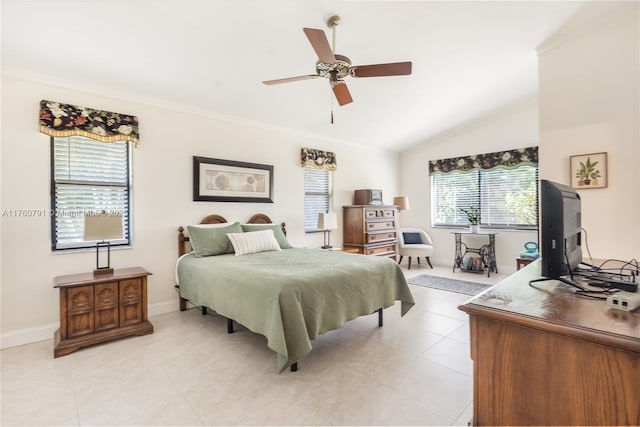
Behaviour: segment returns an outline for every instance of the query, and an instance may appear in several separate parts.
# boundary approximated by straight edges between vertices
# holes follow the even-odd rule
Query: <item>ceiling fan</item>
[[[335,30],[341,19],[336,15],[328,19],[327,26],[333,30],[333,49],[330,45],[323,30],[310,28],[303,28],[304,32],[316,53],[318,57],[316,64],[316,74],[307,75],[264,81],[265,86],[319,78],[323,77],[329,79],[332,90],[340,106],[353,102],[351,95],[344,80],[346,76],[357,77],[373,77],[407,75],[411,74],[412,62],[403,62],[352,66],[349,58],[335,53]]]

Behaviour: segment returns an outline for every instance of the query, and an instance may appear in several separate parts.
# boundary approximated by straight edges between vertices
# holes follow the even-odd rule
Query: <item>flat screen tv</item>
[[[581,199],[577,192],[570,187],[547,180],[540,180],[541,223],[540,228],[540,245],[542,276],[552,279],[557,279],[563,276],[571,276],[572,272],[577,270],[582,260],[581,241]]]

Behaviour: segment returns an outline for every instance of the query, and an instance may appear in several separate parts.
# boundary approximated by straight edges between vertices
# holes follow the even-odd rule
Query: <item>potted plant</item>
[[[466,215],[470,225],[471,231],[474,233],[478,231],[478,226],[480,218],[480,208],[477,206],[472,206],[468,208],[459,208]]]

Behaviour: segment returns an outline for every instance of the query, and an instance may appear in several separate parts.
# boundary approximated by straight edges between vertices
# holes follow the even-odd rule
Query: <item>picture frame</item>
[[[230,202],[273,203],[273,166],[269,165],[235,161],[197,156],[193,156],[193,201]]]
[[[570,156],[570,177],[571,187],[575,189],[606,188],[608,184],[607,173],[607,152],[601,152],[599,153],[593,153],[576,155]]]

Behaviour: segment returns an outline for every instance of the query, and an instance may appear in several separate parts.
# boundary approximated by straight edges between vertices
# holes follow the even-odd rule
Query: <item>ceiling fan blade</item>
[[[264,81],[263,80],[263,84],[268,85],[272,85],[292,82],[296,81],[312,79],[320,77],[319,75],[304,75],[302,76],[292,77],[272,80]]]
[[[343,82],[331,82],[332,89],[337,100],[340,106],[353,102],[352,98],[346,84]]]
[[[303,28],[304,32],[316,53],[320,61],[327,64],[334,64],[336,61],[335,57],[324,31],[317,29],[307,28]]]
[[[351,67],[351,74],[355,77],[374,77],[387,76],[410,75],[412,70],[412,62],[400,62],[398,63],[374,64],[373,65],[355,66]]]

